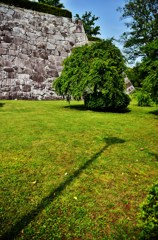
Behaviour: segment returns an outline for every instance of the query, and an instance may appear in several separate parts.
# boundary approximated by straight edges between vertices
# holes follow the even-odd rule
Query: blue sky
[[[100,18],[96,21],[96,25],[100,26],[100,30],[101,34],[100,37],[105,39],[113,37],[117,39],[119,39],[120,35],[125,31],[127,30],[125,26],[123,21],[120,20],[121,16],[121,13],[115,10],[119,7],[123,7],[125,3],[125,0],[61,0],[60,2],[64,3],[65,8],[71,11],[73,15],[74,16],[77,12],[80,16],[86,12],[84,11],[91,11],[93,15],[94,15]],[[120,44],[115,44],[117,45],[121,48]]]

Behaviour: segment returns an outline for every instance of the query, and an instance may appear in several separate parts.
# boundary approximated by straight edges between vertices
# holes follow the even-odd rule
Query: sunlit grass
[[[70,106],[66,101],[0,101],[0,147],[2,196],[1,209],[1,234],[4,239],[118,239],[136,239],[139,231],[136,226],[137,222],[136,216],[139,211],[139,205],[144,199],[148,191],[148,187],[154,183],[158,176],[158,119],[156,107],[138,107],[132,102],[127,113],[109,113],[86,111],[80,106],[80,102],[72,102]]]

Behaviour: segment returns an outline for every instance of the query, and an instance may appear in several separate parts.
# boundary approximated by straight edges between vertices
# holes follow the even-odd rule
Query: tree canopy
[[[75,17],[77,20],[81,20],[83,24],[85,31],[86,34],[90,36],[95,36],[99,34],[100,34],[100,26],[95,26],[95,21],[96,21],[100,18],[95,16],[96,15],[92,15],[92,12],[88,12],[86,11],[80,18],[79,14],[76,14]]]
[[[60,8],[64,8],[63,2],[62,4],[60,1],[61,0],[38,0],[38,2],[50,5]]]
[[[60,95],[65,95],[69,100],[71,96],[72,97],[77,100],[79,100],[83,97],[86,108],[97,109],[103,109],[118,110],[126,108],[129,103],[129,98],[124,92],[125,88],[123,73],[125,69],[124,59],[120,51],[112,42],[112,40],[106,40],[98,42],[73,49],[72,53],[64,62],[64,68],[62,72],[60,77],[55,80],[53,85],[56,92]]]
[[[126,20],[126,26],[130,29],[123,34],[124,44],[125,49],[127,53],[131,59],[135,59],[139,56],[141,56],[142,60],[138,68],[139,71],[144,78],[142,86],[143,86],[143,91],[148,92],[150,96],[154,102],[158,103],[158,0],[127,0],[126,4],[121,10],[123,11],[122,18]]]
[[[145,74],[145,78],[143,84],[143,89],[149,93],[150,93],[151,98],[157,105],[158,101],[158,37],[157,39],[146,45],[146,46],[144,49],[145,53],[147,56],[148,57],[144,58],[141,64],[141,72],[142,70]]]
[[[119,9],[122,11],[122,19],[126,20],[126,25],[128,29],[129,30],[123,33],[124,47],[125,47],[128,54],[130,54],[130,57],[135,59],[138,56],[140,56],[144,55],[143,47],[150,43],[158,38],[158,1],[156,0],[127,0],[127,1],[124,7]]]

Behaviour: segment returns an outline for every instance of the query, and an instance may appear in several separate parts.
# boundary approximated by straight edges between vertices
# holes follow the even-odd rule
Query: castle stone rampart
[[[83,45],[89,42],[88,41],[81,22],[77,23],[74,20],[62,17],[57,17],[52,15],[14,7],[3,4],[0,4],[0,99],[34,99],[43,100],[56,99],[60,98],[52,89],[52,81],[59,76],[62,70],[62,62],[71,52],[73,47]]]

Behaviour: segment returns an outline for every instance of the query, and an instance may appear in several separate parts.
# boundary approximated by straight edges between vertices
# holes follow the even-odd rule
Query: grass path
[[[156,107],[138,107],[132,102],[127,113],[109,113],[86,111],[80,105],[81,103],[72,102],[70,106],[64,101],[0,101],[0,150],[2,198],[0,212],[2,225],[1,232],[3,239],[88,239],[121,239],[137,239],[137,221],[136,217],[139,211],[139,204],[144,200],[149,188],[158,178],[158,113]]]

